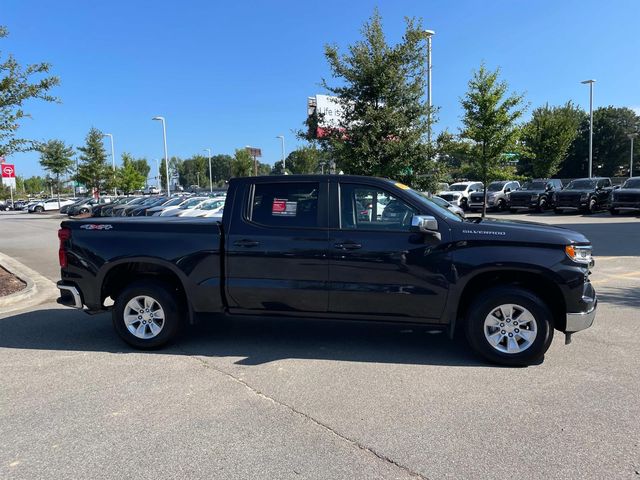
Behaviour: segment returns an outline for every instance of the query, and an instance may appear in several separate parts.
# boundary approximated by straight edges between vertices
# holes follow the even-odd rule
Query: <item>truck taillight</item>
[[[68,228],[61,228],[58,230],[59,246],[59,263],[61,268],[66,268],[68,263],[67,259],[67,255],[65,247],[65,242],[71,238],[71,230]]]

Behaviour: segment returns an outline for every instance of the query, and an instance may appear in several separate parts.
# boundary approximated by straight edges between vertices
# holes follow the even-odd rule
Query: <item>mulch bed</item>
[[[25,288],[26,284],[12,274],[0,267],[0,297],[9,295],[13,293],[17,292]]]

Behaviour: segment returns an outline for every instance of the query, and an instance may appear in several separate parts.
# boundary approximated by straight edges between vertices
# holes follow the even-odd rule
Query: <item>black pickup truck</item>
[[[590,243],[582,234],[557,227],[522,222],[473,219],[467,222],[404,185],[387,179],[341,175],[319,176],[270,176],[231,179],[222,219],[146,217],[142,218],[93,218],[63,221],[59,231],[61,276],[59,303],[94,313],[111,309],[115,330],[127,342],[137,348],[156,348],[173,339],[182,325],[205,317],[256,315],[377,321],[421,325],[450,332],[463,331],[473,349],[493,362],[511,365],[525,365],[540,361],[551,342],[554,329],[570,334],[592,326],[598,299],[588,277],[593,263]]]
[[[618,189],[612,192],[609,206],[609,210],[612,215],[616,215],[623,211],[627,211],[640,210],[640,177],[631,177],[625,181],[623,185]]]
[[[510,211],[514,212],[518,209],[524,208],[541,212],[554,207],[556,195],[562,188],[562,183],[560,179],[535,179],[526,183],[521,189],[511,192],[509,205]]]
[[[572,181],[561,191],[557,193],[554,213],[562,213],[566,210],[577,212],[592,213],[605,208],[608,206],[610,195],[613,189],[610,178],[588,178],[576,179]]]

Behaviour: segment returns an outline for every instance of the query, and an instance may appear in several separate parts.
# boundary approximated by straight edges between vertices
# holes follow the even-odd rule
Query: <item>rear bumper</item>
[[[83,309],[83,304],[81,296],[79,291],[76,286],[65,284],[62,282],[58,282],[56,286],[60,291],[60,296],[57,300],[57,303],[63,305],[79,309]]]
[[[640,210],[640,202],[629,202],[613,201],[615,202],[611,202],[610,208],[626,209],[633,210]]]

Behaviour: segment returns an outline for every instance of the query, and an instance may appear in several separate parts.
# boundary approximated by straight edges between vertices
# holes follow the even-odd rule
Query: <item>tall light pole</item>
[[[109,137],[110,139],[111,148],[112,164],[112,168],[115,176],[115,168],[116,170],[115,163],[114,142],[113,135],[109,133],[105,133],[104,135],[103,133],[103,137]],[[117,188],[114,184],[114,195],[117,196]]]
[[[157,120],[162,122],[163,132],[164,151],[166,175],[166,180],[167,196],[170,196],[170,181],[169,176],[168,155],[167,151],[166,128],[166,124],[164,116],[157,116],[152,118],[152,120]]]
[[[432,36],[435,35],[435,31],[431,30],[425,30],[424,33],[426,37],[427,43],[427,84],[428,89],[427,91],[428,115],[428,122],[427,139],[429,146],[431,143],[431,132],[432,128],[431,121],[432,97]]]
[[[283,174],[286,174],[285,155],[285,140],[283,135],[279,135],[274,138],[279,138],[281,141],[282,158],[283,170]]]
[[[590,124],[589,147],[589,154],[588,177],[591,178],[592,176],[593,150],[593,85],[595,82],[594,78],[580,82],[583,84],[589,84],[590,94],[590,105],[589,109],[590,113]]]
[[[203,150],[208,152],[209,172],[210,188],[210,192],[213,192],[212,170],[212,168],[211,148],[207,148]]]
[[[634,138],[639,134],[635,133],[631,133],[633,134],[628,134],[628,138],[629,138],[631,143],[630,160],[630,167],[629,178],[633,177],[633,163],[634,143]]]

